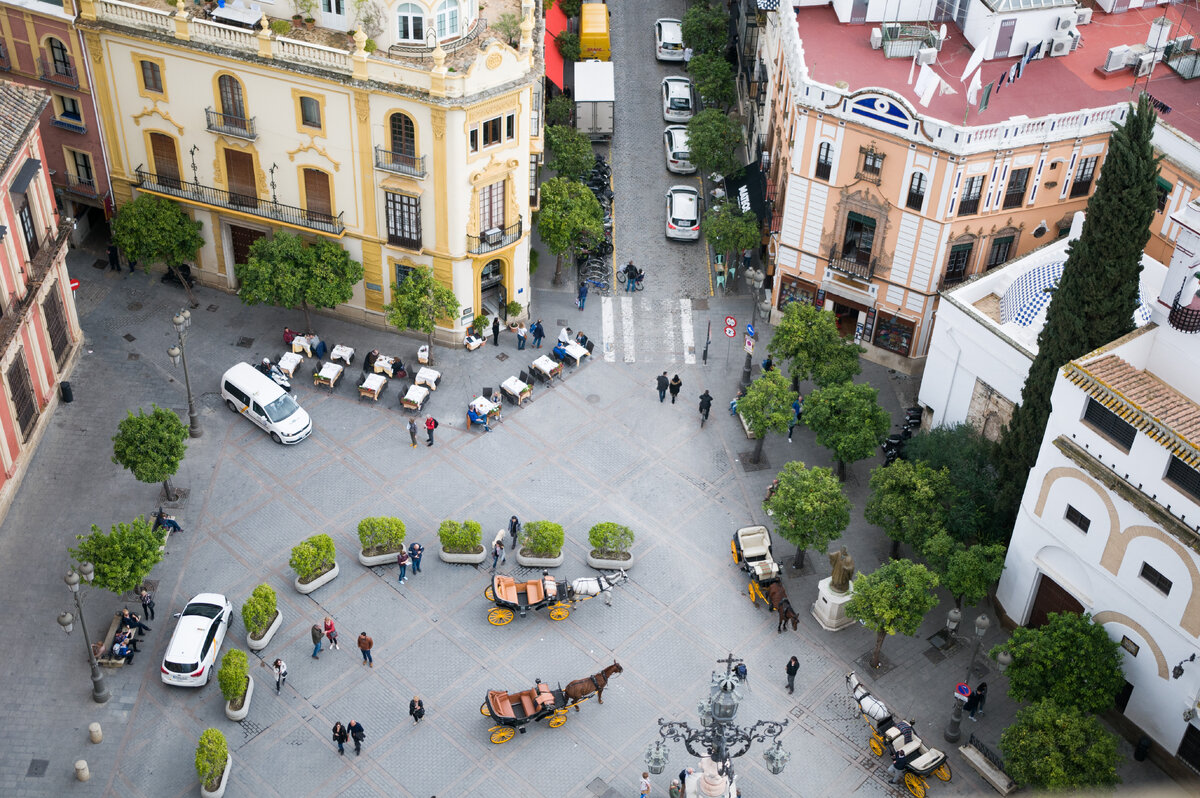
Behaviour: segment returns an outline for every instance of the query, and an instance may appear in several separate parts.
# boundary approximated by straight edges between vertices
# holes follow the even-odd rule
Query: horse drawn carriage
[[[787,598],[787,594],[782,582],[780,564],[774,560],[770,533],[765,526],[752,526],[738,529],[730,542],[734,562],[749,575],[748,593],[753,603],[763,600],[770,606],[771,610],[779,613],[779,622],[777,631],[782,632],[786,623],[791,622],[794,631],[798,625],[798,617]]]
[[[895,718],[884,702],[871,694],[853,671],[846,675],[846,681],[863,719],[870,728],[869,747],[876,756],[898,752],[903,756],[903,784],[915,798],[924,798],[927,790],[927,777],[931,775],[944,782],[950,781],[952,776],[945,752],[927,746],[916,734],[911,722]]]
[[[622,667],[615,662],[592,676],[570,682],[565,688],[552,689],[538,678],[533,688],[515,693],[498,690],[489,690],[480,710],[481,714],[496,721],[497,725],[489,729],[490,741],[497,745],[508,741],[518,732],[525,734],[527,724],[547,719],[549,727],[556,728],[566,723],[568,711],[573,708],[578,712],[578,706],[595,696],[602,705],[602,693],[612,676],[622,672]]]
[[[581,578],[568,582],[561,582],[544,570],[540,578],[521,582],[508,575],[498,574],[493,575],[491,584],[484,592],[484,597],[496,605],[488,614],[489,623],[499,626],[509,624],[518,613],[522,618],[531,610],[537,611],[548,608],[551,619],[557,621],[566,619],[577,604],[598,596],[603,596],[607,605],[611,605],[611,588],[629,578],[623,570],[615,574]]]

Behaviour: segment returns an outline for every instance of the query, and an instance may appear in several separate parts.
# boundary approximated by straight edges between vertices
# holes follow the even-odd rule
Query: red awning
[[[554,37],[567,28],[568,22],[565,14],[558,6],[557,0],[555,1],[546,13],[545,24],[544,49],[545,74],[559,89],[563,88],[564,61],[558,50]]]
[[[567,29],[568,25],[568,21],[564,12],[559,8],[557,0],[555,1],[546,13],[545,26],[548,40],[549,39]]]

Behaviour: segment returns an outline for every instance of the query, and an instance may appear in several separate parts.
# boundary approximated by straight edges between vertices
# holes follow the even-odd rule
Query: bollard
[[[90,772],[86,760],[81,760],[75,761],[75,774],[78,781],[85,782],[90,779]]]
[[[101,742],[103,738],[101,726],[98,722],[94,722],[89,725],[89,737],[92,743],[96,743],[97,744]]]

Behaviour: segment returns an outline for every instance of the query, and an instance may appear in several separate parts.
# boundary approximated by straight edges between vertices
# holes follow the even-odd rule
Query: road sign
[[[736,333],[735,327],[731,326],[727,326],[724,328],[724,332],[727,337],[731,338],[735,337]]]
[[[755,334],[755,327],[751,324],[746,324],[746,335],[753,337]]]
[[[726,316],[724,321],[727,327],[736,327],[736,318],[733,316]]]
[[[744,347],[747,354],[752,354],[754,350],[754,344],[755,342],[753,338],[748,335],[745,339],[745,343]]]
[[[72,291],[79,289],[80,284],[79,280],[71,278],[70,282],[70,286]]]

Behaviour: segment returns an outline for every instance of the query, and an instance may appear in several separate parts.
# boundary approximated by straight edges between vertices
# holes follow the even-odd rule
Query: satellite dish
[[[947,27],[945,23],[942,23],[939,30],[939,40],[944,42],[947,37]]]

